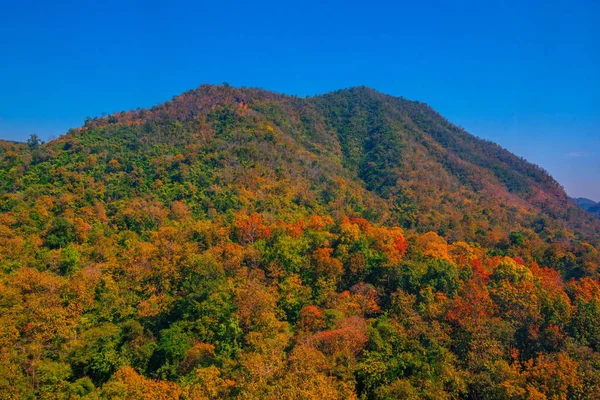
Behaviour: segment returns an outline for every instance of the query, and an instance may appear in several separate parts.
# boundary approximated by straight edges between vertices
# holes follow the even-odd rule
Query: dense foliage
[[[0,398],[83,399],[289,399],[456,399],[593,399],[600,390],[600,283],[598,279],[600,222],[571,203],[559,185],[539,168],[448,123],[427,106],[360,87],[306,99],[226,86],[204,86],[149,110],[139,110],[86,121],[86,125],[44,145],[36,136],[23,144],[0,142]]]

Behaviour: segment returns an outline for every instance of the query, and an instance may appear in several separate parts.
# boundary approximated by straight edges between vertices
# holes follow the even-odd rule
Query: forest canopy
[[[0,141],[0,398],[81,399],[398,399],[593,399],[600,390],[600,252],[600,221],[573,204],[558,184],[544,171],[492,143],[476,138],[450,123],[425,104],[385,95],[364,87],[303,99],[259,90],[205,85],[149,110],[135,110],[87,120],[85,125],[45,144],[36,136],[24,144]]]

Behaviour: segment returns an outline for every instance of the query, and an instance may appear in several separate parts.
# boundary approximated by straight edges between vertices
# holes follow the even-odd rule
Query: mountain
[[[561,186],[542,169],[488,141],[473,137],[424,104],[358,87],[303,99],[257,89],[204,85],[155,107],[88,119],[83,126],[45,144],[33,136],[26,144],[0,142],[0,371],[0,390],[11,398],[231,398],[509,398],[555,396],[591,399],[600,387],[600,334],[594,321],[599,318],[600,221],[571,202]]]
[[[545,240],[560,240],[575,231],[578,236],[595,237],[600,232],[598,223],[572,205],[562,188],[546,172],[492,143],[475,138],[447,121],[425,104],[385,95],[364,87],[349,89],[307,99],[296,98],[254,89],[203,86],[152,109],[119,114],[91,121],[48,146],[54,153],[80,158],[85,154],[96,155],[101,166],[115,159],[126,172],[135,170],[145,178],[132,193],[122,193],[123,197],[152,191],[150,178],[159,179],[170,189],[180,184],[158,167],[162,158],[183,157],[177,164],[180,182],[195,168],[203,169],[203,185],[224,187],[238,203],[232,209],[307,211],[317,206],[332,212],[359,214],[379,222],[394,223],[423,232],[435,231],[455,240],[459,238],[494,245],[508,229],[523,230],[527,235]],[[239,192],[251,192],[259,196],[268,196],[260,182],[261,177],[277,182],[293,201],[273,207],[263,201],[235,196]],[[198,212],[225,211],[231,206],[216,205],[215,192],[204,191],[193,199]],[[120,174],[115,186],[129,189],[127,174]],[[116,176],[108,175],[99,179],[115,181]],[[466,216],[475,217],[476,228]],[[161,200],[174,200],[173,196],[163,196]],[[332,207],[330,203],[335,196],[337,203]]]
[[[585,198],[577,198],[573,199],[576,204],[583,209],[595,215],[600,218],[600,203],[598,203],[592,200]]]
[[[586,198],[574,198],[573,200],[581,207],[585,209],[587,209],[596,206],[598,203],[590,199]]]

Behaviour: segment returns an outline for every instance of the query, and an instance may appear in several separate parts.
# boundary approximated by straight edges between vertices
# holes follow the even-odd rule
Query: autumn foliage
[[[138,110],[87,121],[86,125],[46,144],[31,145],[0,142],[0,399],[56,399],[595,399],[600,391],[600,304],[598,225],[566,203],[563,191],[543,171],[449,124],[427,106],[359,88],[304,100],[256,90],[206,86],[149,110]]]

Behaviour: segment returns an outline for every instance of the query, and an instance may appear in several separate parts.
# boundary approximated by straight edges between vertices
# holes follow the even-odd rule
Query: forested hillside
[[[359,87],[308,98],[293,97],[260,90],[204,85],[156,107],[88,119],[85,124],[46,144],[33,137],[26,143],[0,142],[0,398],[83,399],[400,399],[594,399],[600,391],[600,220],[573,204],[558,183],[540,168],[451,124],[426,105]]]

